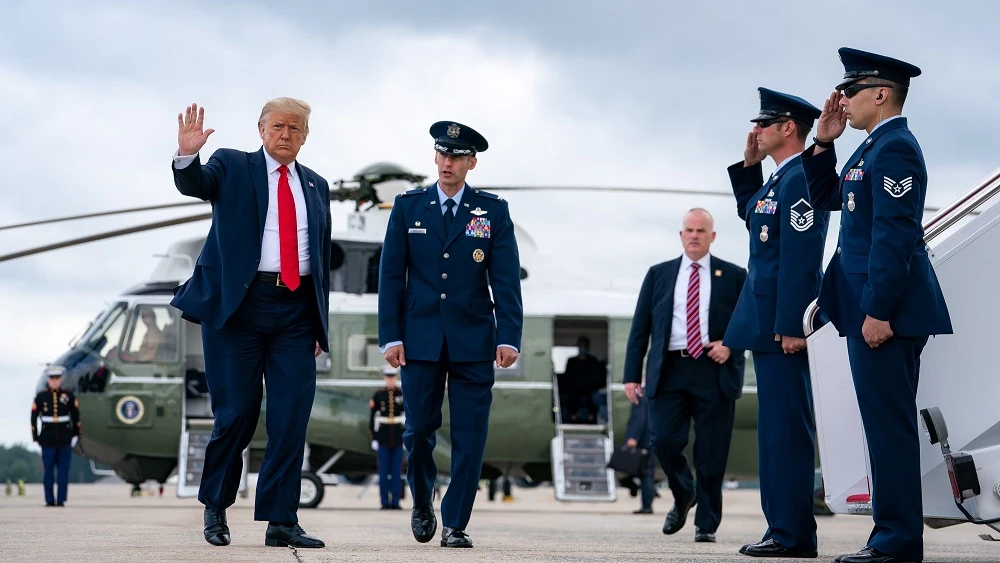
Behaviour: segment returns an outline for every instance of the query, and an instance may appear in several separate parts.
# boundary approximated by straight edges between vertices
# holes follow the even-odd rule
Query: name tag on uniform
[[[426,234],[426,228],[409,228],[407,233],[414,234]]]

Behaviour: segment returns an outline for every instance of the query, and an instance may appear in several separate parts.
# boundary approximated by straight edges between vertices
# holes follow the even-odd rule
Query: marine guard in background
[[[373,450],[377,451],[381,505],[381,509],[400,509],[402,455],[403,457],[402,437],[405,421],[403,395],[398,383],[398,369],[387,365],[383,370],[385,386],[375,392],[370,402],[371,415],[369,427]]]
[[[47,369],[48,381],[48,388],[37,394],[32,405],[31,416],[32,439],[40,445],[42,450],[44,492],[47,506],[64,506],[67,498],[68,481],[72,450],[81,434],[81,427],[78,402],[72,392],[61,387],[65,367],[54,366]],[[58,468],[58,496],[53,494],[54,472]],[[41,432],[39,433],[37,424],[41,419]]]

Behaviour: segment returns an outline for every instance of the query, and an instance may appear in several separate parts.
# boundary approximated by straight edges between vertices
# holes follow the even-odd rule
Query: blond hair
[[[270,113],[274,111],[288,113],[301,117],[305,122],[305,133],[308,134],[309,130],[308,120],[311,113],[311,108],[308,103],[300,100],[288,97],[279,97],[266,102],[262,109],[260,117],[258,121],[259,126],[265,123]]]

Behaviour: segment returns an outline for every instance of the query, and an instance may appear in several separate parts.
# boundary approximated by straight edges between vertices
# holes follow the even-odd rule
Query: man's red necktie
[[[292,291],[296,290],[300,283],[298,242],[296,212],[295,205],[288,178],[288,167],[282,164],[278,169],[280,174],[277,194],[280,267],[280,277],[282,281]]]
[[[689,354],[696,359],[701,355],[703,351],[702,336],[700,324],[700,286],[699,263],[692,263],[692,269],[689,280],[686,311],[687,329],[687,349]]]

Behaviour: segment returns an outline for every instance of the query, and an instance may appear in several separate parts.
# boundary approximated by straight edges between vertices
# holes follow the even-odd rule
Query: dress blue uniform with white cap
[[[832,147],[816,155],[812,146],[803,153],[803,164],[814,208],[841,211],[841,230],[836,253],[827,267],[818,303],[842,336],[846,336],[853,377],[869,448],[872,476],[872,506],[875,525],[866,548],[893,560],[921,560],[923,554],[919,435],[915,402],[919,369],[919,356],[930,335],[953,333],[947,306],[926,251],[921,223],[927,188],[927,172],[922,152],[904,117],[893,117],[878,124],[846,162],[840,175],[835,171],[836,155]],[[911,78],[920,75],[920,69],[904,61],[844,47],[839,52],[845,69],[844,80],[836,88],[854,96],[855,82],[869,77],[892,81],[890,88],[908,87]],[[872,349],[861,335],[866,316],[889,323],[894,336]],[[867,560],[863,555],[844,560]]]
[[[479,480],[486,441],[494,377],[493,363],[499,346],[520,347],[523,314],[521,300],[519,255],[507,202],[496,195],[466,185],[450,200],[436,183],[428,188],[411,190],[395,198],[381,253],[378,316],[379,344],[383,351],[396,344],[403,343],[406,363],[400,370],[406,417],[403,440],[407,455],[407,476],[415,508],[430,506],[437,469],[432,456],[436,443],[436,432],[442,425],[441,409],[447,373],[451,427],[451,481],[441,506],[443,527],[462,530],[468,525]],[[430,129],[436,151],[445,155],[474,156],[488,148],[486,140],[472,128],[456,122],[436,122]]]
[[[749,273],[722,343],[732,348],[752,350],[757,380],[758,408],[758,448],[761,504],[769,527],[761,541],[771,538],[783,547],[796,552],[815,552],[817,542],[813,503],[815,457],[811,390],[808,357],[804,351],[784,354],[780,336],[804,338],[801,319],[806,308],[817,296],[822,278],[822,263],[829,213],[812,209],[799,153],[782,161],[765,183],[760,162],[749,167],[741,160],[728,168],[740,218],[744,221],[750,234]],[[800,128],[810,128],[822,111],[801,98],[759,87],[760,115],[751,120],[764,129],[780,121],[794,120]]]

